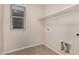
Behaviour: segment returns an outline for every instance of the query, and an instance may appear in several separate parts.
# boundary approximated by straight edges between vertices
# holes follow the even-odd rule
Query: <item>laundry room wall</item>
[[[44,14],[45,16],[48,15],[52,14],[63,9],[67,7],[72,6],[72,4],[48,4],[44,6]]]
[[[0,4],[0,54],[2,54],[3,50],[3,29],[4,31],[3,26],[3,6],[4,5]]]
[[[4,53],[5,53],[16,50],[20,48],[22,48],[26,47],[27,49],[27,47],[33,45],[31,46],[41,44],[43,39],[43,32],[42,28],[43,28],[39,20],[38,20],[41,16],[42,18],[42,5],[36,5],[32,4],[34,5],[28,4],[30,5],[24,5],[24,6],[26,9],[26,20],[25,18],[26,22],[25,26],[26,24],[26,26],[24,31],[20,30],[12,30],[10,29],[11,23],[10,22],[11,20],[10,15],[11,17],[10,12],[10,5],[4,5]]]
[[[78,52],[79,48],[78,45],[78,41],[75,37],[75,33],[78,32],[79,32],[79,15],[78,17],[79,13],[79,8],[77,9],[74,8],[75,10],[70,11],[66,13],[53,17],[52,16],[43,20],[45,20],[45,44],[47,45],[52,49],[57,52],[61,54],[66,54],[65,52],[61,51],[61,42],[65,42],[71,45],[70,51],[71,52],[67,54],[78,54],[79,54],[79,50]],[[52,12],[51,10],[50,12]]]

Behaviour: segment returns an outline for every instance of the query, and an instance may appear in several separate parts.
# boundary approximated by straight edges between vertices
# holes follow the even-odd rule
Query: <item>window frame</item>
[[[10,7],[10,21],[11,19],[10,24],[10,29],[16,31],[16,30],[20,30],[24,31],[26,28],[26,8],[24,6],[13,4],[11,4]],[[24,16],[13,16],[12,13],[12,5],[18,6],[24,8]],[[13,26],[13,22],[12,24],[13,18],[22,18],[23,20],[24,25],[22,26],[25,28],[23,28],[17,29],[19,28],[14,29]]]

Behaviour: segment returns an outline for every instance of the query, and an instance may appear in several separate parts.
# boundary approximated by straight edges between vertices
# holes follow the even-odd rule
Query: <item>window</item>
[[[24,29],[25,25],[24,23],[25,21],[25,7],[17,5],[13,5],[15,4],[11,5],[11,28],[14,29]]]

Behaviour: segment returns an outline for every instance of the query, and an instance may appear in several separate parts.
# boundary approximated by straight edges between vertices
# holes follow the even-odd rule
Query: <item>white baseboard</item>
[[[44,45],[53,51],[59,54],[59,55],[63,55],[63,54],[53,48],[47,44],[44,44]]]
[[[64,55],[63,54],[59,52],[47,44],[42,43],[39,43],[31,45],[24,47],[13,50],[4,52],[3,51],[2,55],[5,55],[9,53],[13,52],[24,49],[36,46],[41,45],[42,45],[42,44],[46,46],[53,51],[54,51],[60,55]]]
[[[1,53],[3,54],[1,55],[5,55],[9,53],[13,52],[24,49],[36,46],[44,44],[42,43],[38,43],[36,44],[35,44],[24,47],[13,50]]]

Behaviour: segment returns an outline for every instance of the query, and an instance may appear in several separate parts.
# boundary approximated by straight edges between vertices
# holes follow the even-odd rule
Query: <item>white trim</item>
[[[47,44],[44,44],[44,45],[53,51],[59,54],[59,55],[63,55],[63,54],[53,48]]]
[[[20,48],[8,51],[5,52],[5,50],[2,54],[2,55],[6,55],[8,53],[14,52],[20,50],[32,47],[44,44],[42,43],[38,43],[36,44],[31,45],[24,47]]]
[[[4,55],[5,55],[9,53],[13,52],[24,49],[36,46],[44,44],[42,45],[44,45],[53,51],[54,51],[60,55],[64,55],[63,54],[53,48],[47,44],[43,43],[39,43],[31,45],[25,47],[19,48],[14,50],[8,51],[5,52],[5,51],[1,54]]]
[[[44,19],[48,18],[52,16],[56,16],[64,13],[70,11],[74,9],[79,9],[77,8],[79,5],[77,4],[73,4],[75,5],[72,5],[62,9],[50,14],[44,16],[39,19],[40,20],[46,20]]]

